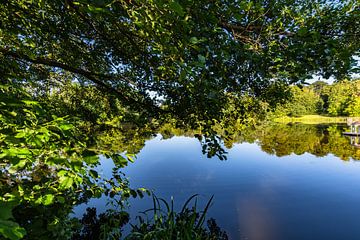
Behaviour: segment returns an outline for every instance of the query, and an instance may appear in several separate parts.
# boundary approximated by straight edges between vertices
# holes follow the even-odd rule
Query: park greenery
[[[359,2],[350,0],[340,1],[307,0],[245,1],[139,0],[4,0],[0,6],[0,233],[6,239],[79,239],[90,229],[84,229],[84,220],[69,218],[72,208],[93,198],[107,196],[111,204],[123,210],[129,197],[141,197],[148,192],[145,188],[131,189],[126,178],[121,172],[128,162],[136,160],[136,155],[144,145],[145,141],[160,132],[164,136],[188,134],[198,138],[202,145],[204,154],[225,159],[225,151],[220,145],[230,146],[240,138],[244,138],[249,127],[270,116],[294,116],[317,113],[333,116],[359,116],[359,81],[344,81],[330,85],[318,82],[306,87],[297,87],[316,74],[341,80],[359,71],[355,56],[359,54]],[[149,232],[172,227],[184,218],[192,219],[196,224],[183,226],[189,233],[216,239],[225,238],[214,222],[210,222],[209,230],[205,230],[203,215],[190,208],[182,213],[172,212],[165,222],[143,223],[132,231],[145,235]],[[109,212],[98,216],[90,211],[86,217],[104,223],[103,239],[110,239],[112,233],[121,238],[121,227],[129,220],[125,211]],[[96,170],[101,156],[111,158],[115,164],[112,179],[103,178]],[[320,151],[315,149],[298,148],[278,149],[266,143],[270,135],[259,136],[265,150],[281,155],[291,152]],[[358,158],[358,152],[348,149],[337,153],[336,142],[329,139],[329,151],[342,156]],[[318,133],[309,127],[315,142],[319,141]]]
[[[321,81],[317,81],[307,86],[291,86],[290,89],[291,96],[289,101],[284,104],[278,104],[274,112],[274,116],[293,116],[314,115],[318,114],[333,117],[342,117],[346,116],[351,117],[356,117],[360,116],[360,80],[353,80],[351,81],[344,80],[331,84]]]

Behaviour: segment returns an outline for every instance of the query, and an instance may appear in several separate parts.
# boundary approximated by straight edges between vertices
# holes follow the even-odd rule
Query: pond
[[[226,231],[230,239],[268,240],[291,239],[360,239],[360,230],[358,220],[360,212],[360,160],[360,149],[351,145],[350,139],[341,135],[345,126],[307,125],[272,125],[248,132],[229,143],[224,142],[227,147],[227,160],[221,161],[215,157],[209,159],[201,153],[201,145],[195,137],[175,136],[165,139],[160,134],[146,142],[144,147],[138,155],[136,161],[124,169],[132,187],[143,187],[153,190],[156,195],[169,200],[173,197],[178,208],[193,194],[199,194],[200,204],[204,204],[214,194],[214,201],[207,216],[215,218],[219,226]],[[150,198],[131,200],[130,215],[134,216],[152,206]],[[102,174],[107,175],[111,174],[112,163],[108,159],[102,158]],[[95,206],[100,210],[106,208],[103,200],[93,200],[87,206]],[[78,213],[84,211],[85,205],[76,208]]]

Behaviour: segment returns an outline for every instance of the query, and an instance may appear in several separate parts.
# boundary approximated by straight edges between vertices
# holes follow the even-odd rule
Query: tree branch
[[[111,93],[115,94],[125,103],[131,105],[140,105],[150,110],[155,111],[160,110],[159,108],[148,101],[146,102],[140,102],[136,100],[130,98],[117,89],[107,84],[100,79],[110,80],[115,78],[116,76],[109,75],[98,73],[91,72],[83,69],[74,67],[64,63],[51,59],[40,57],[32,58],[24,54],[0,47],[0,53],[6,56],[9,56],[17,60],[21,60],[35,64],[39,64],[62,69],[70,72],[76,74],[80,75],[86,78],[97,85],[103,88]],[[126,79],[125,82],[129,83]]]
[[[246,27],[244,26],[233,24],[228,23],[224,21],[220,21],[220,26],[230,32],[234,32],[237,34],[241,34],[245,32],[257,32],[262,30],[262,26],[257,26],[251,25]],[[277,32],[273,33],[276,35],[280,35],[289,36],[290,37],[295,35],[295,33],[287,31],[283,31],[281,32]],[[240,32],[242,33],[239,33]]]

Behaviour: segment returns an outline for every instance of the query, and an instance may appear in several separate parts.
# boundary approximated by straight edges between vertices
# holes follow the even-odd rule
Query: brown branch
[[[113,79],[114,76],[91,72],[83,69],[74,67],[69,65],[55,60],[42,57],[31,58],[25,54],[9,50],[5,48],[0,48],[0,53],[6,56],[9,56],[17,60],[29,62],[35,64],[45,65],[51,67],[59,68],[70,72],[76,74],[80,75],[86,78],[100,87],[104,88],[111,93],[115,94],[125,103],[131,105],[136,105],[144,107],[149,110],[154,111],[160,112],[160,109],[149,101],[144,102],[140,102],[131,98],[130,98],[117,89],[107,84],[101,80],[101,78],[106,79]]]
[[[114,76],[97,73],[94,73],[80,68],[76,68],[58,61],[46,58],[40,57],[32,58],[24,54],[18,53],[20,52],[11,51],[5,48],[0,48],[0,52],[4,54],[5,55],[10,56],[16,59],[23,60],[36,64],[46,65],[49,66],[63,69],[64,70],[77,74],[81,75],[87,78],[97,84],[103,87],[108,88],[113,88],[100,81],[99,78],[109,79],[113,79],[115,77]]]
[[[246,26],[237,25],[228,23],[224,21],[221,21],[219,25],[229,31],[236,31],[247,32],[251,32],[255,30],[260,30],[261,28],[261,26],[255,26],[253,25],[245,27]]]

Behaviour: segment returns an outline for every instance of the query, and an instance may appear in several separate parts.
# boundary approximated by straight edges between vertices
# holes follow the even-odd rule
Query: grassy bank
[[[343,123],[347,124],[348,120],[353,120],[360,121],[360,117],[333,117],[317,115],[303,115],[305,116],[297,117],[288,117],[288,116],[276,118],[272,121],[282,123],[295,123],[312,124],[316,124],[335,123]]]

